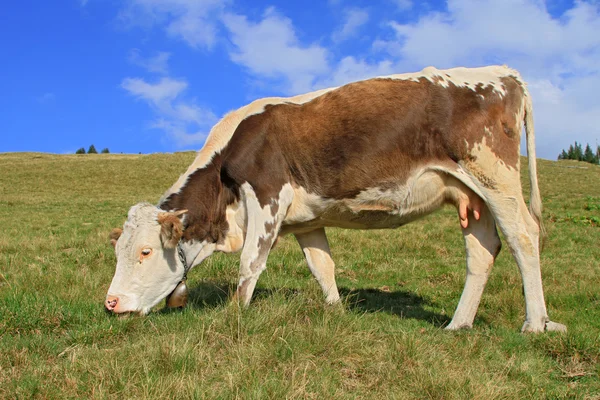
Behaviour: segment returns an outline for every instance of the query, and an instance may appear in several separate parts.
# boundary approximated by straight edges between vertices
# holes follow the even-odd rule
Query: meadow
[[[215,255],[189,273],[190,303],[184,311],[164,311],[161,304],[147,317],[118,318],[103,311],[103,302],[115,269],[115,257],[107,236],[112,228],[121,226],[131,205],[142,200],[155,202],[193,160],[195,153],[136,155],[55,155],[31,153],[0,154],[0,398],[80,398],[103,399],[121,398],[360,399],[489,399],[566,398],[600,399],[600,167],[572,161],[538,161],[548,240],[540,259],[549,317],[568,326],[568,333],[520,334],[525,312],[520,274],[506,244],[495,264],[472,330],[444,332],[459,300],[465,277],[464,245],[455,209],[447,208],[398,230],[358,231],[330,229],[328,233],[343,303],[327,307],[293,237],[284,237],[273,250],[249,308],[243,309],[227,300],[237,281],[239,255]],[[523,186],[528,198],[526,162],[523,158]]]

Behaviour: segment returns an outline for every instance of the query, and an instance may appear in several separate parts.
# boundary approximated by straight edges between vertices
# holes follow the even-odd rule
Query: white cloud
[[[149,83],[140,78],[126,78],[121,82],[121,87],[137,98],[147,102],[152,108],[157,116],[156,120],[151,123],[152,127],[164,130],[170,138],[175,139],[177,147],[183,147],[201,144],[204,140],[210,129],[218,120],[213,112],[197,105],[193,102],[180,99],[181,95],[189,85],[185,80],[177,80],[167,77],[163,77],[156,83]]]
[[[340,86],[352,82],[366,79],[374,77],[396,73],[392,61],[386,60],[374,63],[370,63],[362,59],[358,60],[351,55],[342,59],[335,67],[332,72],[318,81],[314,88],[320,88]]]
[[[335,31],[332,35],[332,40],[335,42],[340,42],[348,39],[355,36],[358,32],[361,27],[367,23],[369,19],[369,15],[367,11],[363,9],[355,8],[351,8],[344,11],[344,15],[345,21],[343,25],[339,30]]]
[[[326,73],[329,69],[327,58],[328,54],[327,50],[318,44],[302,45],[297,37],[291,20],[277,13],[272,7],[265,11],[262,21],[256,22],[249,21],[245,16],[232,14],[225,15],[223,21],[230,34],[230,39],[233,45],[229,52],[231,60],[247,68],[251,74],[274,81],[280,86],[280,90],[288,94],[296,94],[311,90],[316,76]]]
[[[164,74],[168,73],[168,61],[170,57],[170,53],[166,52],[157,52],[155,56],[145,58],[141,55],[141,51],[138,49],[132,49],[128,57],[130,62],[145,69],[150,72]]]
[[[600,131],[598,127],[598,115],[600,115],[600,105],[597,100],[591,98],[600,88],[600,75],[575,78],[566,86],[562,88],[548,80],[529,80],[528,86],[532,94],[534,105],[535,124],[538,155],[547,158],[555,158],[562,149],[566,148],[576,140],[579,142],[588,143],[594,147],[600,142]]]
[[[122,82],[121,87],[128,91],[131,94],[141,99],[148,101],[156,106],[173,101],[188,86],[187,82],[180,80],[175,80],[164,76],[158,83],[154,84],[148,83],[144,80],[140,78],[125,78]]]
[[[600,45],[600,35],[594,34],[600,31],[600,22],[597,9],[593,6],[582,2],[578,3],[559,20],[552,18],[545,8],[543,3],[531,0],[487,0],[476,2],[465,0],[449,0],[447,13],[431,12],[410,25],[391,22],[390,26],[396,33],[396,39],[389,41],[376,41],[376,48],[387,50],[390,55],[412,62],[416,65],[432,65],[448,67],[465,63],[481,64],[508,59],[519,63],[521,69],[529,68],[533,70],[543,66],[554,65],[554,73],[559,73],[561,61],[571,64],[573,58]]]
[[[215,23],[215,18],[222,10],[228,0],[128,0],[125,8],[120,11],[120,19],[129,25],[150,27],[156,25],[162,26],[168,35],[185,41],[189,45],[195,48],[202,47],[210,49],[215,44],[217,33],[217,27]]]

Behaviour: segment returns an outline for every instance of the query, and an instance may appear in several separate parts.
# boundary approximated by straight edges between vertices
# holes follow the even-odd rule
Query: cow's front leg
[[[293,190],[289,184],[284,185],[278,194],[267,200],[258,198],[255,189],[246,182],[242,187],[243,200],[246,207],[246,216],[247,220],[245,241],[241,256],[240,269],[240,277],[236,295],[237,300],[245,306],[249,304],[260,274],[264,271],[269,253],[277,237],[283,220],[293,197]]]

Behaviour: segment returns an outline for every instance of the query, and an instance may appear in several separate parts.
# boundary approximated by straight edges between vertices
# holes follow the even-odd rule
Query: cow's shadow
[[[391,291],[372,288],[360,289],[350,289],[342,287],[340,291],[342,301],[346,308],[354,312],[373,313],[383,312],[395,315],[400,317],[425,321],[435,326],[441,327],[448,324],[450,320],[449,316],[428,310],[429,306],[435,306],[429,300],[410,291],[402,289]],[[212,308],[224,306],[235,292],[237,286],[233,283],[215,282],[199,282],[190,289],[188,307],[196,309]],[[290,298],[298,294],[299,289],[283,288],[256,288],[253,299],[269,297],[276,293]]]
[[[372,288],[354,289],[349,289],[341,287],[339,291],[344,302],[350,310],[359,312],[372,313],[383,312],[399,316],[401,318],[415,319],[425,321],[439,327],[447,325],[451,319],[446,315],[434,312],[424,308],[427,306],[434,306],[434,304],[425,298],[410,291],[402,289],[396,290],[384,290]]]

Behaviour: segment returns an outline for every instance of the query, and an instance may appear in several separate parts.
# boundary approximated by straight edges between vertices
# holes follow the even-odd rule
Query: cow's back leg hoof
[[[548,331],[563,332],[567,333],[567,327],[563,324],[551,321],[547,321],[545,325],[545,330]]]
[[[551,321],[546,320],[535,324],[530,321],[525,321],[523,326],[521,332],[526,333],[540,333],[548,331],[564,332],[568,331],[565,325]]]

